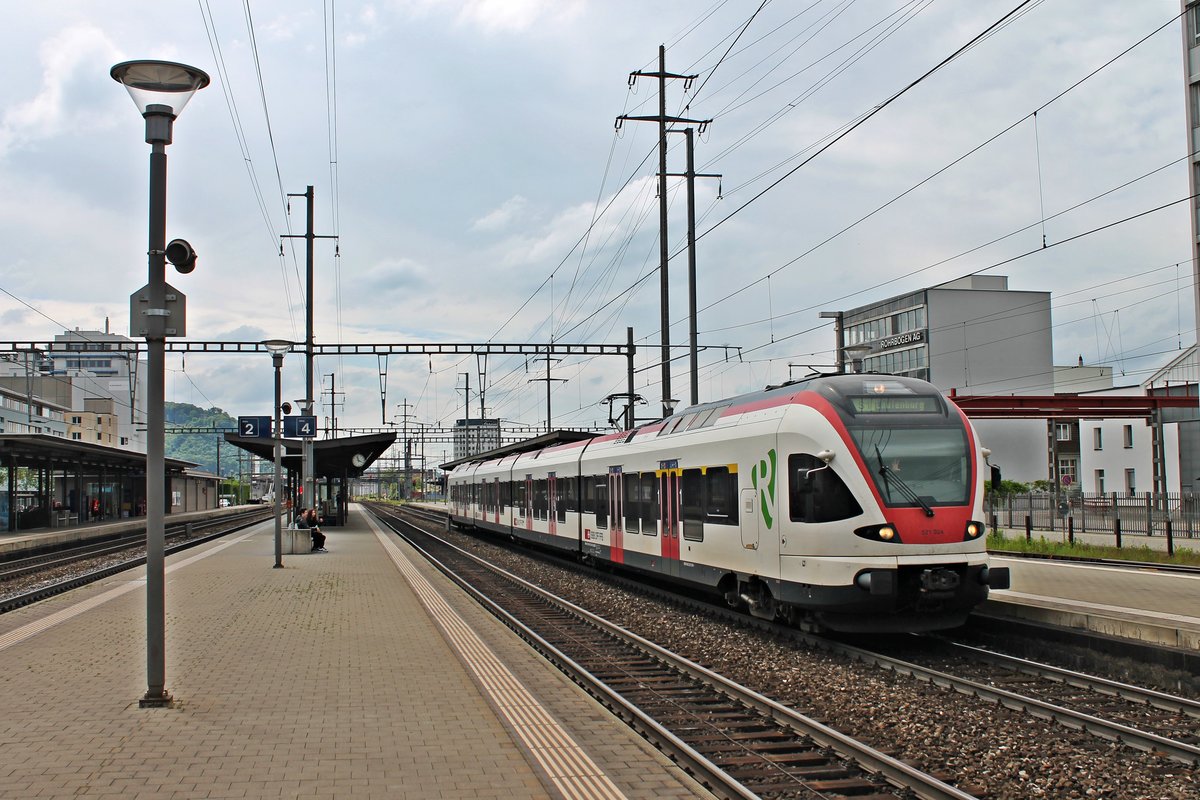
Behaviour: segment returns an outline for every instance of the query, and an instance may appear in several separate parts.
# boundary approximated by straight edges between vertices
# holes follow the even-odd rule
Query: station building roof
[[[384,433],[313,441],[314,475],[319,478],[351,478],[359,476],[395,442],[397,433]],[[247,438],[226,432],[225,441],[267,461],[274,461],[274,438]],[[303,439],[283,439],[282,465],[287,469],[298,471],[302,468]],[[355,456],[363,457],[356,464]]]

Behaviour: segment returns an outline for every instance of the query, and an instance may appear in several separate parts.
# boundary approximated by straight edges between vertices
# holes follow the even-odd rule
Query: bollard
[[[1074,517],[1070,516],[1067,521],[1068,523],[1068,543],[1072,545],[1074,544]]]
[[[1174,555],[1173,535],[1173,531],[1171,519],[1168,517],[1166,520],[1165,530],[1167,542],[1167,552],[1169,557]]]
[[[1027,542],[1031,541],[1032,525],[1031,515],[1027,514],[1025,517],[1025,524],[1026,540]]]
[[[185,536],[189,539],[193,537],[193,523],[188,521],[185,525]]]
[[[1121,549],[1122,547],[1121,523],[1119,516],[1114,516],[1114,531],[1116,543],[1116,548]]]

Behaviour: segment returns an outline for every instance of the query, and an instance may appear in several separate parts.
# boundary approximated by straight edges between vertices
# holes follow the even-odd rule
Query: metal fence
[[[1200,496],[1192,493],[1115,493],[1099,494],[1078,492],[1058,494],[1046,492],[1038,493],[1004,495],[988,494],[986,507],[992,526],[1010,529],[1033,529],[1077,533],[1107,533],[1116,536],[1116,546],[1121,546],[1121,534],[1144,536],[1162,536],[1184,539],[1200,539]]]

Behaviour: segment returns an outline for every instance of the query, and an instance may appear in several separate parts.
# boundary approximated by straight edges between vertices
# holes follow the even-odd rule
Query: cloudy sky
[[[1195,337],[1187,223],[1183,75],[1178,0],[712,0],[380,0],[268,0],[131,3],[60,0],[10,7],[3,35],[7,79],[0,86],[0,311],[5,340],[47,340],[66,329],[128,331],[128,294],[144,284],[148,155],[142,119],[108,69],[124,59],[158,58],[197,65],[213,77],[178,119],[170,148],[168,238],[187,238],[201,255],[196,272],[167,278],[188,296],[188,339],[200,341],[304,337],[303,242],[279,237],[304,232],[304,200],[284,198],[315,186],[317,234],[340,237],[316,243],[315,339],[321,343],[624,342],[628,325],[639,345],[637,389],[655,409],[660,399],[656,125],[633,121],[614,131],[616,116],[657,114],[656,81],[629,73],[655,70],[662,43],[668,71],[699,78],[668,83],[668,114],[712,121],[695,143],[697,181],[701,401],[745,391],[832,360],[833,330],[817,312],[853,307],[978,271],[1009,276],[1010,289],[1052,291],[1056,362],[1113,365],[1120,382],[1134,383]],[[338,426],[377,427],[401,414],[435,425],[462,415],[462,373],[470,373],[472,413],[478,413],[479,366],[474,357],[320,358],[317,381],[327,394],[336,381]],[[269,358],[168,355],[167,399],[243,414],[269,414],[272,383]],[[603,397],[624,389],[623,358],[567,358],[552,365],[555,426],[604,424]],[[545,422],[545,360],[493,356],[486,364],[487,415],[534,427]],[[686,197],[679,179],[670,179],[671,343],[687,344]],[[284,396],[303,396],[303,357],[287,358]],[[1020,6],[1008,22],[895,99],[896,95]],[[685,168],[684,136],[670,136],[669,173]],[[687,399],[687,358],[673,369],[673,395]],[[886,103],[840,141],[831,140]]]

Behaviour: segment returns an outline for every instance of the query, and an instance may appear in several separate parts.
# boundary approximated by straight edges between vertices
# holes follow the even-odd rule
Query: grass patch
[[[1066,556],[1113,559],[1145,562],[1200,566],[1200,551],[1176,545],[1174,555],[1170,556],[1163,550],[1157,550],[1144,546],[1122,547],[1096,545],[1048,540],[1040,536],[1027,541],[1024,536],[1008,537],[1001,531],[989,533],[986,547],[990,551],[1003,551],[1054,556]]]

